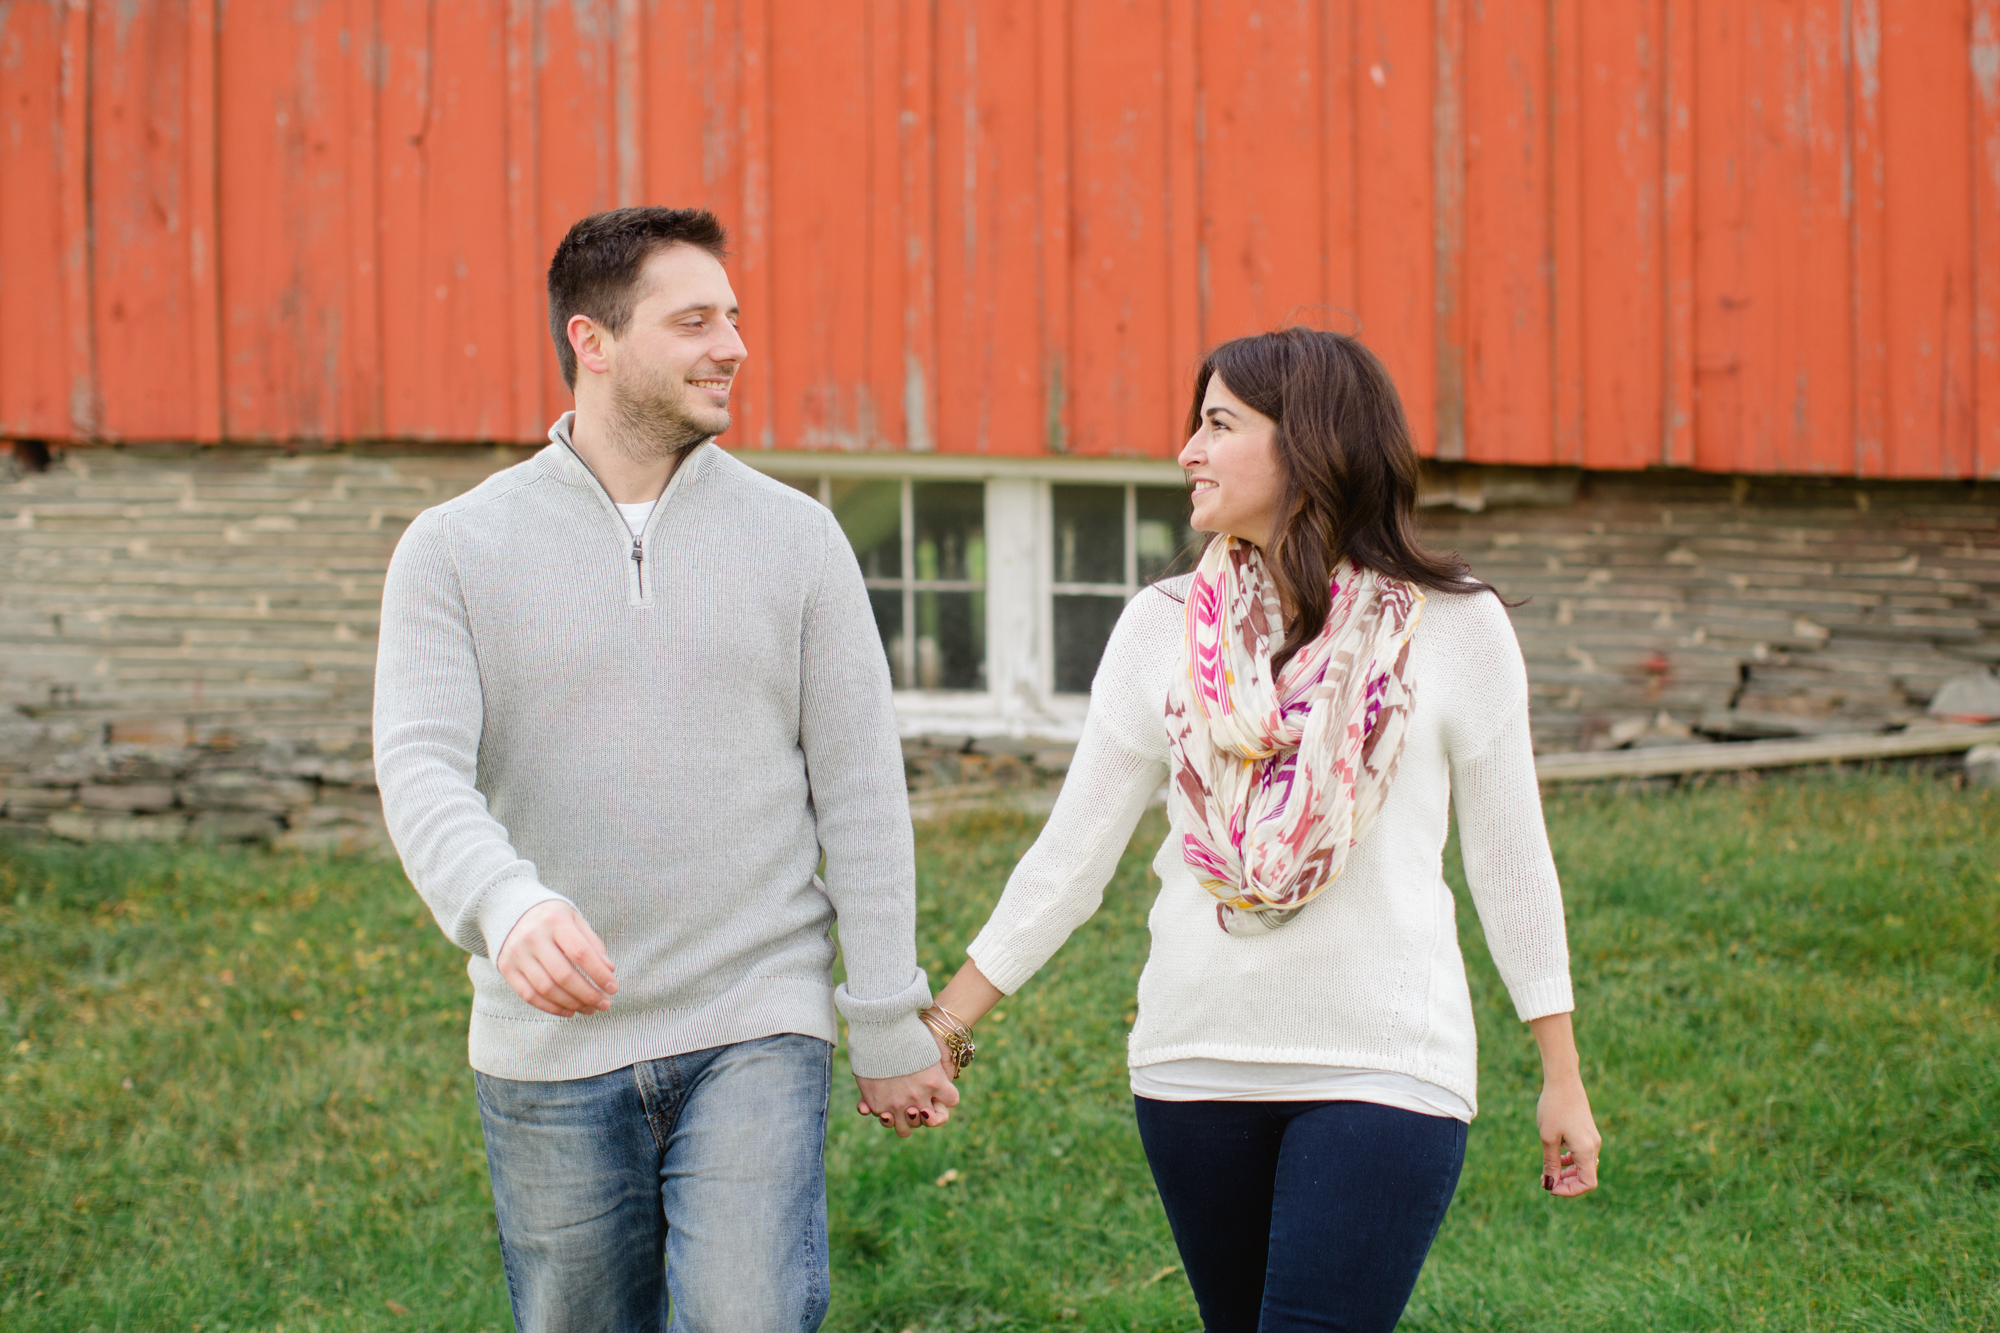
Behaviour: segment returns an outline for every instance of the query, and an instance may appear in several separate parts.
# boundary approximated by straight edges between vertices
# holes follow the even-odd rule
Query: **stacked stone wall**
[[[2000,663],[2000,485],[1735,477],[1664,472],[1581,475],[1568,503],[1464,510],[1444,505],[1424,511],[1426,541],[1459,551],[1516,606],[1512,615],[1530,671],[1538,751],[1880,730],[1919,722],[1941,684]]]
[[[0,827],[29,825],[76,838],[266,840],[302,848],[351,848],[380,842],[381,819],[369,738],[374,652],[383,576],[395,542],[412,517],[526,455],[518,450],[407,447],[306,452],[231,447],[71,449],[36,471],[15,462],[0,484],[0,760]]]
[[[525,456],[515,449],[386,446],[304,452],[252,447],[72,449],[38,470],[14,464],[0,479],[0,825],[81,838],[267,840],[294,847],[355,847],[380,841],[369,737],[371,680],[382,577],[397,538],[411,517]],[[1422,522],[1431,544],[1460,551],[1510,598],[1530,672],[1540,750],[1891,728],[1919,718],[1943,681],[2000,663],[2000,486],[1460,468],[1437,470]]]

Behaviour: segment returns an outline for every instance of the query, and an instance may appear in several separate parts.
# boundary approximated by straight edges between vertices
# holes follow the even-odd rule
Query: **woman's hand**
[[[1569,1012],[1530,1020],[1543,1062],[1544,1083],[1537,1109],[1538,1132],[1543,1146],[1543,1189],[1561,1197],[1575,1197],[1596,1189],[1601,1141],[1580,1076]]]

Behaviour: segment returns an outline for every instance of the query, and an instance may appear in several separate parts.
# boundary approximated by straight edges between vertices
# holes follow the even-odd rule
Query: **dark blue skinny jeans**
[[[1468,1138],[1464,1122],[1365,1102],[1170,1102],[1134,1097],[1138,1129],[1207,1333],[1293,1333],[1294,1329],[1386,1333],[1396,1326],[1457,1184]]]

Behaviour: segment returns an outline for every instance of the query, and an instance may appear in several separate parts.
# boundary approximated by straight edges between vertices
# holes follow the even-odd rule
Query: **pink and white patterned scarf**
[[[1341,561],[1330,580],[1331,609],[1324,629],[1273,677],[1270,658],[1283,641],[1280,601],[1257,547],[1232,537],[1207,545],[1186,602],[1186,664],[1168,695],[1166,714],[1174,785],[1190,812],[1183,859],[1217,901],[1218,924],[1231,935],[1264,934],[1281,927],[1341,873],[1351,847],[1365,835],[1395,774],[1415,697],[1408,669],[1410,640],[1426,599],[1417,587]]]

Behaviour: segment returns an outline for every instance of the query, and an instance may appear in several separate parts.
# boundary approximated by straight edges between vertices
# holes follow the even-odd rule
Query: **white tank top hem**
[[[1131,1068],[1131,1090],[1136,1096],[1163,1101],[1363,1101],[1470,1123],[1474,1111],[1462,1097],[1440,1086],[1409,1075],[1380,1070],[1305,1064],[1262,1063],[1209,1058],[1186,1058]]]

